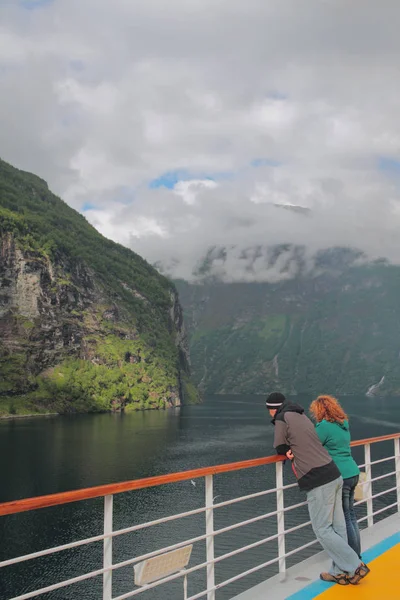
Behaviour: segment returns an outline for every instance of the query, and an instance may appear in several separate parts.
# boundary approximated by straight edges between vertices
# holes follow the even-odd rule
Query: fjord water
[[[24,498],[270,455],[273,433],[262,397],[223,396],[206,398],[203,404],[166,411],[122,415],[116,414],[39,418],[0,421],[0,502]],[[0,518],[0,561],[19,555],[102,533],[103,521],[102,498]],[[102,567],[102,542],[0,570],[0,598],[5,599]],[[204,480],[196,480],[196,485],[186,482],[117,495],[114,500],[114,528],[118,529],[203,506],[204,500]],[[204,533],[204,514],[114,538],[113,559],[118,562]],[[383,435],[400,431],[400,399],[348,397],[341,400],[350,417],[353,439]],[[217,476],[214,485],[215,503],[275,486],[275,467],[268,466]],[[218,536],[215,541],[216,557],[240,547],[276,533],[276,519],[272,518]],[[216,566],[216,581],[221,581],[276,557],[277,546],[275,541],[231,558]],[[220,528],[276,509],[272,494],[215,511],[215,528]],[[101,577],[40,596],[52,600],[101,599]],[[217,592],[217,599],[229,598],[277,571],[275,565]],[[152,590],[138,596],[147,600],[177,600],[182,597],[182,582],[175,582],[157,590]],[[113,597],[130,591],[133,585],[133,568],[127,567],[114,572]],[[293,533],[286,539],[288,551],[313,539],[310,527]],[[205,588],[205,575],[203,570],[189,576],[189,595]],[[307,520],[306,508],[286,513],[286,529]],[[205,547],[203,541],[194,547],[190,566],[205,560]],[[392,442],[373,447],[373,460],[392,453]],[[286,494],[286,505],[301,502],[304,498],[296,488]],[[389,493],[379,499],[376,510],[394,501]],[[287,465],[284,473],[288,483],[293,481],[291,470]],[[311,398],[295,398],[306,407]],[[302,554],[305,558],[316,551],[312,548]],[[361,459],[361,450],[355,449],[355,457]],[[384,472],[394,470],[389,462]]]

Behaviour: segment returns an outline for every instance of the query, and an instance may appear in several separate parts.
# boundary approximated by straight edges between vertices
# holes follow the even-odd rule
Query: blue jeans
[[[347,573],[352,576],[361,563],[360,559],[356,553],[349,545],[347,541],[347,533],[342,504],[342,493],[343,481],[341,477],[327,484],[317,487],[307,493],[308,508],[313,529],[318,540],[333,562],[330,572],[333,576],[343,573]]]
[[[358,475],[351,478],[347,478],[343,480],[342,501],[344,514],[346,525],[348,542],[350,546],[356,553],[361,560],[361,546],[360,533],[354,508],[354,497],[355,489],[358,483],[359,477]]]

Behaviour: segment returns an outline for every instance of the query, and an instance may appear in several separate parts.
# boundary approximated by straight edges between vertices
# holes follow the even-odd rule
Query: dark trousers
[[[343,509],[346,525],[348,541],[349,545],[356,553],[361,560],[361,548],[360,533],[354,508],[354,497],[355,489],[358,483],[359,475],[349,478],[343,480],[342,497]]]

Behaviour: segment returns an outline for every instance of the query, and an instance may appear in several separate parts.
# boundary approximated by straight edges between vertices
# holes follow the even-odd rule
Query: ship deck
[[[340,586],[336,584],[329,584],[319,580],[319,574],[329,569],[329,560],[324,552],[298,564],[287,571],[285,580],[280,582],[280,576],[274,577],[234,598],[234,600],[264,600],[269,597],[278,600],[311,600],[317,598],[323,600],[334,600],[338,597],[342,600],[376,600],[381,597],[390,600],[397,600],[400,596],[398,566],[400,562],[400,515],[398,513],[361,532],[363,550],[363,559],[369,566],[372,572],[357,586]]]

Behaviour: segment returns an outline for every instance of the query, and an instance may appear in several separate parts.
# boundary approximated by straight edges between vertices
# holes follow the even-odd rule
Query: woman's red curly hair
[[[318,422],[324,420],[331,422],[338,422],[343,423],[348,418],[337,399],[329,395],[321,395],[310,404],[310,411],[314,419]]]

